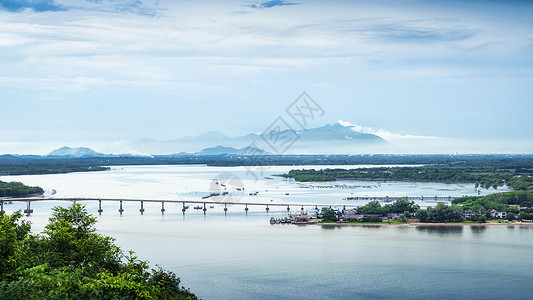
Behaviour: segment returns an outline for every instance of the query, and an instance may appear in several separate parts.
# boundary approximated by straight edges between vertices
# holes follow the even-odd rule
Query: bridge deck
[[[358,207],[363,205],[361,204],[352,204],[348,202],[335,204],[297,203],[253,202],[239,202],[217,201],[193,200],[160,199],[140,199],[126,198],[122,199],[106,198],[72,198],[8,198],[0,199],[3,202],[7,201],[18,202],[60,201],[84,201],[127,202],[135,202],[172,203],[193,204],[201,204],[212,205],[216,204],[221,205],[233,205],[256,206],[282,206],[321,207]],[[350,201],[373,201],[392,202],[402,198],[406,198],[410,201],[421,200],[429,202],[438,201],[450,201],[454,199],[454,197],[405,197],[386,197],[348,197],[343,200]]]

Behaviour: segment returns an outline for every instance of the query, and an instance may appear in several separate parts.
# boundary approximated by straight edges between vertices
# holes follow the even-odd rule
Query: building
[[[497,211],[491,208],[490,213],[493,218],[502,219],[506,219],[507,217],[507,213],[503,211]]]

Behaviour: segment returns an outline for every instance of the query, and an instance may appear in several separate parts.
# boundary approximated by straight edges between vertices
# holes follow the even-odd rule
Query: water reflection
[[[446,225],[438,226],[433,225],[431,226],[416,226],[416,230],[420,232],[426,232],[431,234],[452,235],[459,235],[463,233],[463,226],[450,226]]]
[[[342,227],[343,226],[337,225],[332,225],[326,224],[322,224],[321,227],[322,229],[327,230],[334,230]]]
[[[472,233],[475,235],[480,235],[484,233],[487,228],[487,226],[471,226],[470,228]]]
[[[375,229],[383,227],[380,225],[362,225],[363,228],[368,228],[366,229],[370,228]]]

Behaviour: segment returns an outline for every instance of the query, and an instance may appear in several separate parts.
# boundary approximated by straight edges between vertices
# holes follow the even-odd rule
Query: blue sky
[[[396,143],[389,152],[533,153],[533,19],[533,4],[528,1],[418,1],[414,0],[352,1],[170,1],[95,0],[89,1],[9,0],[0,3],[0,153],[46,153],[63,145],[91,147],[99,151],[124,152],[122,145],[140,138],[170,139],[217,130],[228,135],[262,132],[305,90],[325,109],[325,116],[310,125],[317,126],[342,120],[387,137]]]

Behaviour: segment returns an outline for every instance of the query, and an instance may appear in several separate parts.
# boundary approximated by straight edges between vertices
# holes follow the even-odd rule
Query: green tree
[[[382,207],[379,201],[372,201],[361,207],[357,208],[357,212],[361,214],[381,214],[379,215],[386,214],[388,211],[388,207]]]
[[[477,203],[472,206],[471,211],[473,215],[481,215],[483,214],[485,210],[483,206],[478,203]]]
[[[435,208],[430,207],[426,210],[419,210],[416,215],[421,222],[439,222],[437,223],[446,222],[459,222],[463,221],[463,211],[461,207],[454,205],[449,206],[443,203],[438,203]]]
[[[407,211],[408,212],[412,213],[416,212],[419,208],[419,206],[415,204],[414,200],[410,202],[407,198],[401,198],[389,205],[385,205],[388,207],[388,212],[393,213],[403,213]]]
[[[96,219],[88,214],[84,206],[76,204],[68,208],[56,207],[42,236],[31,235],[29,224],[21,221],[21,213],[17,212],[9,216],[2,213],[0,217],[0,265],[2,277],[0,279],[0,299],[196,299],[195,295],[181,286],[179,278],[173,273],[160,269],[150,270],[148,263],[140,260],[131,252],[127,255],[115,244],[113,239],[99,234],[95,232]]]
[[[28,241],[29,235],[31,228],[30,223],[22,220],[22,215],[20,211],[17,211],[10,216],[1,211],[0,214],[0,278],[7,278],[11,276],[14,270],[21,266],[26,257],[25,256],[24,250]]]
[[[322,217],[322,221],[325,222],[336,222],[337,220],[337,215],[334,210],[330,208],[325,207],[321,209]]]

